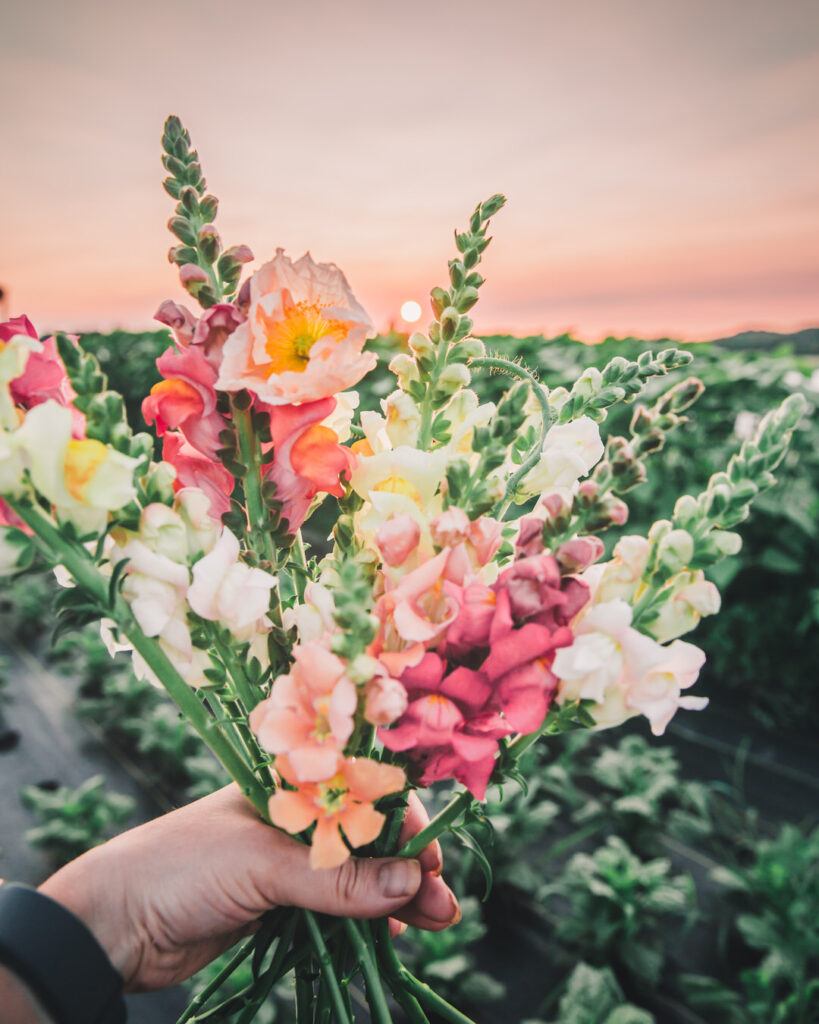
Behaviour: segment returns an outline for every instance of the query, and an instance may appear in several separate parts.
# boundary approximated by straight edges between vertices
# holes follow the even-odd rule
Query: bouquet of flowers
[[[520,776],[520,755],[541,737],[571,729],[612,727],[641,714],[659,736],[678,709],[702,710],[708,699],[690,694],[705,654],[682,636],[719,609],[720,595],[705,570],[741,546],[736,532],[756,494],[771,486],[803,408],[797,395],[772,412],[700,495],[680,497],[670,520],[657,521],[646,536],[622,536],[606,561],[601,532],[628,519],[623,495],[645,478],[646,465],[703,390],[695,377],[667,389],[647,405],[638,401],[648,382],[690,362],[690,353],[671,348],[587,371],[568,387],[546,390],[533,371],[491,352],[471,332],[489,221],[506,202],[499,194],[478,205],[465,231],[457,232],[447,285],[431,289],[432,322],[390,360],[396,386],[378,412],[358,410],[356,386],[377,362],[365,346],[372,327],[339,268],[303,256],[294,262],[282,251],[242,281],[251,253],[244,244],[224,249],[214,223],[217,210],[185,128],[172,116],[163,130],[165,189],[178,204],[168,226],[178,241],[168,254],[201,314],[169,300],[156,313],[174,340],[157,364],[163,378],[143,400],[143,416],[162,441],[128,427],[122,402],[75,337],[59,334],[42,342],[25,316],[0,326],[0,570],[20,572],[38,552],[65,583],[56,612],[67,627],[98,619],[111,650],[131,650],[135,671],[162,686],[267,822],[308,842],[315,871],[339,865],[352,853],[415,857],[434,837],[478,819],[487,785]],[[237,954],[182,1019],[205,1019],[225,977],[252,955],[255,979],[234,1006],[248,1022],[279,978],[295,969],[299,1021],[352,1022],[348,982],[360,970],[374,1022],[390,1021],[387,989],[411,1021],[468,1019],[408,972],[393,950],[388,923],[325,919],[283,908]],[[410,790],[453,778],[462,787],[440,814],[400,850],[397,842]],[[300,527],[326,501],[335,509],[331,538],[309,550]],[[507,374],[510,386],[497,404],[481,403],[469,382],[482,372]],[[629,436],[601,438],[599,425],[617,402],[635,403]]]

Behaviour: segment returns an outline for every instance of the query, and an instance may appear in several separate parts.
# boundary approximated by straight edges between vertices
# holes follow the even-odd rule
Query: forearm
[[[34,996],[24,984],[6,968],[0,965],[0,1004],[6,1024],[53,1024],[53,1020],[46,1013]]]

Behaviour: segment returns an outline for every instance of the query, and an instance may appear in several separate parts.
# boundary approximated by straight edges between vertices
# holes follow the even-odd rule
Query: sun
[[[420,319],[422,311],[420,304],[413,300],[410,300],[403,303],[400,310],[401,318],[408,323],[414,323]]]

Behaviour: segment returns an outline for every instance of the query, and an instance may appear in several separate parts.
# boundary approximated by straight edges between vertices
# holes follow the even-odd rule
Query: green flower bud
[[[662,537],[658,545],[658,563],[669,576],[687,569],[691,562],[694,551],[694,542],[692,536],[686,531],[682,529],[673,529]]]
[[[389,370],[395,374],[398,379],[398,386],[406,392],[411,382],[416,382],[420,380],[420,376],[418,366],[414,359],[409,355],[405,353],[400,353],[393,357],[389,364]]]
[[[185,244],[192,246],[196,244],[197,238],[195,230],[187,218],[176,215],[170,218],[167,224],[168,229]]]
[[[202,226],[198,233],[198,244],[201,252],[208,263],[214,263],[218,257],[221,247],[221,242],[216,227],[211,222]]]
[[[414,355],[419,359],[427,357],[434,357],[435,353],[435,347],[429,339],[422,332],[415,332],[410,337],[408,341],[409,346]]]
[[[459,313],[465,313],[475,305],[479,298],[479,294],[477,288],[465,287],[459,293],[456,300],[455,307]]]
[[[679,498],[674,507],[673,517],[675,523],[682,527],[690,530],[700,518],[700,508],[695,498],[690,495],[684,495]]]
[[[449,293],[439,287],[434,287],[430,293],[433,314],[435,318],[440,320],[444,311],[450,303],[450,297]]]
[[[444,310],[440,317],[441,337],[444,342],[449,342],[453,340],[456,334],[459,323],[459,316],[457,310],[451,306],[447,306]]]
[[[468,386],[471,380],[471,375],[469,370],[465,364],[459,363],[451,363],[444,368],[438,380],[438,387],[447,394],[449,394]]]
[[[170,506],[174,504],[174,491],[173,484],[176,477],[176,471],[172,465],[166,462],[152,463],[142,480],[142,484],[145,494],[145,504],[150,504],[156,502]]]

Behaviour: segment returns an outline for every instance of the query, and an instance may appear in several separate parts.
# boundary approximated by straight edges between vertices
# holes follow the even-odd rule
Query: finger
[[[399,836],[399,848],[429,824],[430,819],[424,805],[413,790],[409,795],[406,815]],[[424,871],[440,875],[442,868],[442,857],[440,844],[437,839],[424,848],[418,858]]]
[[[392,915],[416,894],[421,884],[422,872],[418,860],[403,858],[388,858],[376,859],[352,857],[336,868],[316,869],[309,864],[310,848],[287,835],[268,826],[260,826],[263,830],[264,864],[256,864],[256,872],[263,870],[266,876],[259,881],[272,904],[299,906],[323,913],[360,918],[368,918]]]
[[[389,930],[391,938],[394,938],[399,935],[404,933],[409,928],[407,924],[391,917],[389,920]]]
[[[395,914],[396,918],[410,925],[432,931],[438,931],[458,922],[462,916],[457,899],[452,891],[441,878],[430,873],[425,873],[418,891],[414,898]]]

